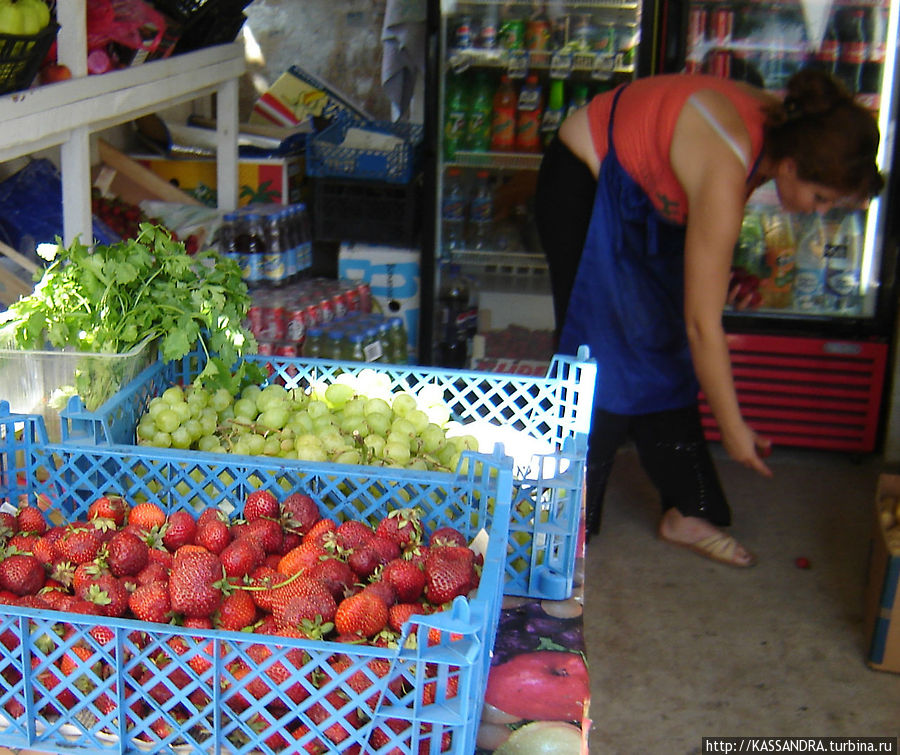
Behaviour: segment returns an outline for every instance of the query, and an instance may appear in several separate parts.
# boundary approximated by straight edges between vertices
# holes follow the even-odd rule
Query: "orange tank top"
[[[618,101],[613,128],[613,138],[619,162],[644,190],[662,216],[671,222],[685,224],[687,215],[687,198],[672,169],[669,161],[670,147],[678,115],[691,95],[702,90],[713,90],[726,96],[735,106],[749,133],[752,149],[749,161],[748,176],[762,149],[765,114],[759,100],[733,81],[705,75],[667,74],[638,79],[628,84]],[[594,149],[600,161],[605,157],[608,146],[608,122],[614,91],[595,96],[588,105],[588,117]]]

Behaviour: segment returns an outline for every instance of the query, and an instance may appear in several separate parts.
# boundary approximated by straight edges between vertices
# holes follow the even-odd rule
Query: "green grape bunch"
[[[373,370],[363,370],[357,375],[342,373],[331,382],[315,382],[303,388],[288,389],[279,384],[250,384],[238,392],[196,385],[171,387],[150,401],[137,426],[137,440],[142,445],[254,456],[259,455],[316,462],[394,467],[434,471],[456,471],[463,451],[479,451],[479,440],[461,424],[452,420],[450,410],[436,386],[427,386],[417,393],[398,389],[391,391],[388,376]]]

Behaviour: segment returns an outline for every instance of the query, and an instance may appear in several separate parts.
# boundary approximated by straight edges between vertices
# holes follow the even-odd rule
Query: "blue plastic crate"
[[[348,118],[341,118],[312,137],[307,141],[306,173],[311,176],[375,180],[393,183],[407,183],[411,181],[420,163],[424,130],[421,125],[404,122],[363,122]],[[389,150],[367,149],[344,146],[343,141],[349,128],[359,128],[401,138],[404,142]]]
[[[584,346],[576,357],[555,355],[545,378],[428,367],[255,356],[249,358],[269,368],[271,379],[292,388],[320,380],[330,382],[338,373],[373,369],[388,376],[392,390],[418,391],[425,386],[439,386],[454,418],[462,422],[485,420],[520,431],[523,435],[546,442],[557,451],[536,457],[527,470],[515,469],[505,590],[506,594],[551,599],[565,599],[571,595],[579,529],[582,511],[587,445],[596,378],[596,365]],[[135,444],[135,426],[152,398],[173,384],[189,384],[203,367],[203,356],[195,354],[180,362],[152,365],[94,414],[83,411],[76,396],[61,414],[63,439],[80,445]]]
[[[49,517],[83,518],[91,501],[101,494],[120,495],[130,502],[149,500],[169,511],[217,506],[226,511],[253,489],[266,488],[280,495],[306,491],[318,501],[323,514],[340,521],[350,518],[373,521],[398,506],[417,506],[428,531],[448,524],[471,538],[484,529],[489,536],[480,584],[473,597],[456,599],[448,612],[417,617],[416,641],[397,649],[216,630],[193,630],[167,624],[104,618],[113,639],[91,634],[98,617],[4,605],[0,607],[0,731],[4,745],[76,753],[296,753],[337,724],[347,733],[342,743],[328,745],[328,752],[343,752],[356,745],[368,753],[473,753],[500,610],[512,480],[511,461],[501,455],[472,454],[467,473],[456,475],[328,464],[282,463],[275,459],[205,454],[187,456],[178,452],[118,446],[90,449],[48,443],[42,417],[9,413],[8,402],[0,402],[0,500],[7,503],[50,501]],[[372,683],[365,688],[349,679],[359,671]],[[332,665],[337,654],[348,659],[338,670]],[[434,701],[423,698],[425,689],[436,694]],[[74,665],[61,674],[64,658]],[[380,664],[384,675],[372,672]]]

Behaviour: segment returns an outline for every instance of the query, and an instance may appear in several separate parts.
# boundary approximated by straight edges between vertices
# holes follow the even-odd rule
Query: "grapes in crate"
[[[390,389],[386,377],[370,369],[355,375],[343,373],[330,382],[290,390],[279,384],[250,385],[236,395],[223,388],[213,391],[195,386],[172,386],[150,401],[137,426],[137,441],[143,445],[245,455],[262,455],[307,461],[399,467],[426,470],[456,471],[462,451],[480,449],[479,442],[466,426],[450,420],[450,411],[439,391],[421,390],[417,393]]]

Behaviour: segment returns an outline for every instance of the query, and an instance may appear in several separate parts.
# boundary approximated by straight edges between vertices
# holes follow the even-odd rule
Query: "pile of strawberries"
[[[157,505],[145,502],[130,506],[121,498],[104,496],[92,501],[84,520],[53,526],[38,506],[22,505],[15,514],[0,511],[0,603],[86,614],[174,624],[197,629],[219,629],[395,647],[403,625],[414,616],[446,609],[455,597],[468,595],[478,584],[482,559],[471,550],[461,532],[446,526],[427,535],[415,509],[395,508],[374,526],[360,521],[339,522],[322,516],[317,504],[308,494],[293,494],[280,501],[269,491],[254,491],[244,501],[241,519],[230,519],[217,509],[207,509],[198,516],[183,510],[167,514]],[[307,685],[286,683],[292,672],[279,662],[265,671],[279,686],[279,696],[265,708],[276,716],[280,702],[286,711],[310,695]],[[347,727],[360,727],[365,716],[330,728],[304,745],[305,752],[324,752],[349,736]],[[272,690],[248,687],[224,698],[235,711],[248,708],[247,693],[258,699]],[[89,633],[101,645],[113,640],[113,631],[99,622]],[[387,674],[390,663],[377,658],[368,663],[376,678]],[[253,670],[238,660],[228,671],[238,680]],[[280,731],[265,741],[276,750],[290,746]],[[347,656],[336,653],[329,663],[335,671],[348,668]],[[435,682],[419,691],[425,704],[435,699]],[[310,734],[302,722],[289,731],[297,740]],[[368,674],[356,673],[361,692],[373,683]],[[174,635],[169,643],[177,654],[185,639]],[[18,639],[0,634],[0,641],[13,650]],[[268,645],[254,645],[263,660],[271,653]],[[410,723],[393,719],[395,733]],[[374,728],[370,744],[377,747],[379,728]],[[171,727],[160,719],[160,736]],[[401,680],[393,692],[406,693]],[[446,696],[455,696],[455,688],[441,691]],[[268,726],[260,720],[261,737]],[[317,683],[329,680],[320,673]],[[164,687],[158,694],[172,696]]]

